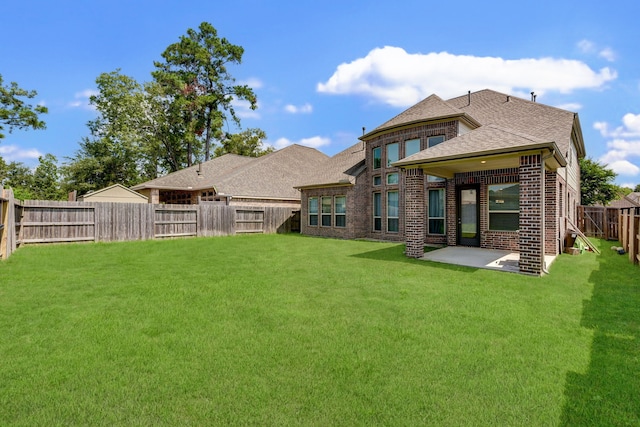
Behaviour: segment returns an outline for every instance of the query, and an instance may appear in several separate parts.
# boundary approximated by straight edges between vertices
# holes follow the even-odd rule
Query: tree
[[[610,201],[615,199],[619,193],[618,188],[613,182],[616,177],[616,173],[598,162],[589,158],[580,159],[581,183],[581,201],[583,205],[590,205],[601,204],[606,206]]]
[[[57,158],[51,154],[47,154],[39,157],[39,164],[36,168],[33,173],[31,193],[34,199],[43,200],[63,200],[66,198],[65,194],[60,185],[60,178],[59,169],[57,165]]]
[[[37,129],[44,129],[46,126],[44,121],[40,120],[38,115],[47,113],[47,107],[40,105],[34,106],[26,103],[22,98],[32,99],[37,95],[37,91],[30,91],[20,88],[16,82],[11,82],[9,86],[4,86],[2,75],[0,75],[0,140],[6,136],[2,133],[6,125],[10,134],[14,129],[24,129],[28,128]]]
[[[236,134],[230,134],[222,141],[220,146],[216,147],[214,153],[216,157],[229,153],[252,157],[258,157],[270,153],[274,151],[273,147],[264,148],[263,140],[266,139],[266,134],[262,129],[250,128]]]
[[[634,189],[633,192],[640,192],[640,184],[637,184]]]
[[[224,136],[222,128],[227,119],[227,112],[239,128],[240,122],[231,103],[236,100],[249,101],[251,109],[257,109],[257,99],[252,89],[246,85],[235,85],[235,80],[227,70],[228,64],[240,64],[244,50],[241,46],[234,45],[224,38],[219,38],[216,30],[210,23],[202,22],[197,30],[188,29],[186,36],[181,36],[179,42],[170,45],[162,54],[164,62],[155,62],[156,71],[152,73],[154,78],[165,90],[167,95],[173,99],[173,107],[178,110],[185,130],[185,140],[187,147],[187,166],[193,164],[194,153],[201,148],[204,152],[205,161],[210,159],[211,147],[213,139],[221,140]]]

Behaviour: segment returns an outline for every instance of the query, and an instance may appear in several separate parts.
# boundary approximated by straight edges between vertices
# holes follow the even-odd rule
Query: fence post
[[[629,228],[628,237],[629,241],[629,245],[628,249],[629,259],[631,263],[635,263],[635,255],[637,251],[637,247],[636,243],[637,241],[636,236],[637,230],[635,222],[637,218],[634,213],[633,215],[630,215]]]

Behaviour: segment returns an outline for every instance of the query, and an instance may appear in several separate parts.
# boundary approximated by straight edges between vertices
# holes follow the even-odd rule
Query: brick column
[[[155,204],[159,204],[159,189],[155,188],[154,188],[150,190],[149,199],[149,203]]]
[[[542,202],[543,180],[540,155],[530,155],[520,157],[519,177],[520,181],[520,202],[519,221],[520,225],[519,238],[520,259],[519,264],[520,272],[538,275],[542,274],[542,257],[544,249],[544,242],[542,242],[542,231],[543,221]]]
[[[447,179],[446,184],[446,197],[445,201],[446,209],[445,213],[446,231],[447,246],[457,246],[457,222],[456,189],[456,184],[455,179]]]
[[[405,196],[405,231],[406,257],[419,258],[424,255],[425,225],[425,203],[424,180],[424,173],[422,169],[417,168],[405,170],[406,177]]]
[[[557,173],[555,172],[546,171],[545,176],[545,253],[551,255],[559,255],[559,238],[564,238],[564,236],[559,236],[558,219],[561,215],[559,208],[558,197],[559,196],[558,192]]]

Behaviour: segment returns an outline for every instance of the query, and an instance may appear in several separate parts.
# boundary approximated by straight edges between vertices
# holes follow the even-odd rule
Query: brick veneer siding
[[[367,233],[370,229],[370,201],[367,193],[366,178],[366,174],[362,174],[356,178],[356,184],[351,186],[342,186],[308,189],[301,190],[301,234],[325,237],[351,239],[366,237]],[[321,196],[341,196],[346,196],[346,227],[336,227],[334,218],[332,217],[332,223],[331,227],[315,226],[310,226],[308,217],[309,197],[318,197],[319,206],[318,223],[321,224]],[[334,214],[332,205],[332,215]]]
[[[541,155],[521,156],[519,169],[520,183],[520,236],[519,240],[520,252],[519,268],[521,272],[538,275],[542,273],[543,266],[542,261],[543,250],[542,233],[543,222],[542,201],[542,182]]]
[[[425,197],[424,174],[422,169],[411,169],[406,170],[405,183],[405,210],[406,214],[405,221],[405,228],[406,256],[414,258],[421,258],[424,254],[425,228]]]
[[[406,177],[399,168],[387,167],[386,146],[393,143],[399,143],[399,159],[406,157],[404,141],[420,138],[420,150],[427,149],[428,137],[444,135],[447,140],[456,137],[458,133],[458,122],[454,120],[444,122],[413,127],[390,132],[377,136],[366,142],[366,170],[369,206],[372,206],[373,193],[380,192],[382,200],[382,231],[373,231],[372,210],[368,213],[369,227],[366,237],[376,239],[392,241],[405,241],[405,213],[406,203],[405,199]],[[387,191],[399,191],[399,232],[387,232]],[[373,148],[381,147],[381,168],[373,169]],[[395,172],[399,174],[399,184],[387,185],[386,180],[386,174]],[[445,236],[425,236],[424,238],[434,243],[444,243]],[[381,186],[373,186],[373,176],[381,176]],[[423,216],[423,221],[426,221],[426,216]],[[424,187],[429,185],[425,181]],[[423,182],[427,179],[422,178]]]
[[[545,174],[545,254],[554,255],[558,255],[560,246],[558,230],[558,222],[562,216],[559,211],[558,200],[558,178],[556,172],[546,171]]]

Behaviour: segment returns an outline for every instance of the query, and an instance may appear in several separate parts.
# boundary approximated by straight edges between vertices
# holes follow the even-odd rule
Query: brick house
[[[327,159],[326,155],[315,149],[294,144],[260,157],[250,157],[231,154],[227,154],[134,186],[131,188],[147,197],[150,203],[197,204],[201,201],[213,202],[217,201],[236,206],[247,205],[251,206],[300,208],[300,193],[292,187],[305,176],[309,170]]]
[[[520,272],[539,275],[546,269],[544,255],[556,255],[562,251],[567,220],[575,222],[576,208],[580,202],[578,159],[586,155],[578,117],[575,113],[490,90],[483,90],[447,100],[432,95],[361,137],[360,142],[320,164],[316,171],[296,186],[301,190],[301,233],[311,235],[346,238],[366,238],[405,242],[407,257],[422,257],[425,244],[460,245],[520,252]]]

